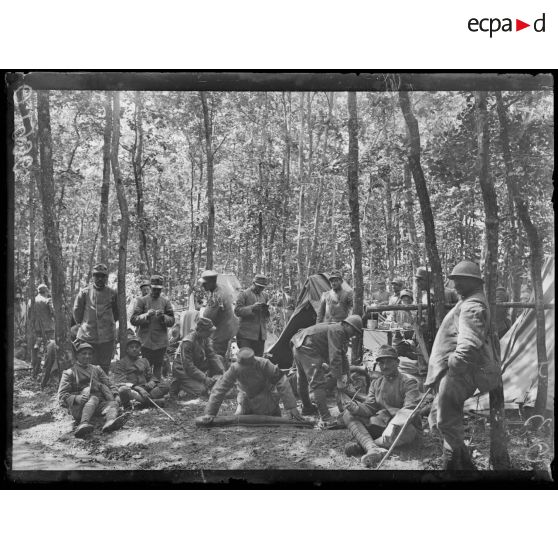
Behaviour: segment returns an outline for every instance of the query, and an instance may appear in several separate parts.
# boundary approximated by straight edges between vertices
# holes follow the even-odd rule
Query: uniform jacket
[[[88,388],[91,383],[91,395],[95,395],[106,401],[113,401],[118,392],[100,366],[90,365],[83,367],[77,362],[72,368],[63,371],[58,390],[58,400],[60,405],[69,409],[73,406],[75,399],[81,392],[84,388]]]
[[[38,294],[35,299],[34,312],[35,312],[34,321],[34,328],[36,332],[43,332],[52,331],[55,329],[54,318],[54,310],[52,300],[40,294]]]
[[[191,378],[200,382],[204,382],[207,377],[205,371],[209,370],[215,374],[222,374],[224,370],[221,359],[216,353],[213,348],[213,344],[211,338],[201,338],[195,331],[188,334],[181,342],[177,350],[173,364],[173,375],[177,378]]]
[[[212,389],[210,398],[206,407],[205,414],[216,415],[227,393],[236,383],[241,395],[251,400],[268,393],[276,385],[286,411],[297,407],[296,401],[289,383],[284,377],[280,369],[266,358],[260,357],[255,357],[255,365],[251,367],[240,366],[234,362]]]
[[[293,346],[297,348],[301,347],[318,354],[323,360],[329,364],[332,374],[337,378],[349,373],[349,365],[347,354],[349,338],[345,333],[342,324],[338,323],[331,324],[321,323],[302,330],[295,335],[292,340]]]
[[[389,381],[382,375],[372,381],[369,390],[367,397],[364,402],[358,403],[359,409],[357,416],[370,417],[376,415],[377,413],[388,414],[386,425],[389,420],[399,414],[407,416],[409,410],[413,410],[421,399],[421,395],[418,388],[418,382],[416,378],[399,371],[394,380]],[[418,426],[421,422],[420,415],[415,419]]]
[[[114,341],[116,332],[115,323],[118,319],[118,312],[117,295],[116,291],[106,286],[102,289],[98,289],[92,284],[80,291],[76,297],[73,309],[74,319],[80,326],[77,334],[77,338],[84,341],[95,343],[103,343]]]
[[[212,335],[214,342],[228,340],[236,334],[238,327],[238,321],[233,310],[233,302],[232,295],[218,284],[214,291],[206,291],[206,305],[202,310],[201,315],[212,320],[213,323],[217,329]]]
[[[135,360],[130,359],[126,354],[123,358],[111,364],[112,380],[117,387],[131,382],[135,387],[137,385],[142,386],[148,383],[151,379],[152,375],[150,362],[145,358],[141,357]]]
[[[167,298],[161,295],[157,298],[152,297],[149,293],[147,296],[137,298],[135,304],[133,312],[130,320],[133,325],[137,326],[137,335],[144,347],[154,350],[164,348],[168,346],[168,337],[167,328],[173,326],[175,321],[173,309],[171,304]],[[153,316],[149,317],[147,314],[150,309],[163,311],[163,316]]]
[[[269,312],[264,310],[257,310],[252,306],[257,302],[268,303],[269,297],[263,292],[256,294],[252,286],[241,293],[237,299],[234,312],[240,319],[237,335],[239,337],[252,340],[265,340],[267,336],[267,325],[269,316]]]
[[[353,291],[341,288],[338,292],[331,289],[321,295],[320,306],[317,315],[317,319],[316,323],[323,323],[321,322],[331,323],[340,322],[348,317],[353,306]]]
[[[480,391],[485,391],[494,387],[501,373],[499,354],[499,344],[495,335],[490,333],[490,313],[484,292],[481,288],[462,300],[446,315],[436,336],[430,357],[425,387],[434,386],[446,373],[455,374],[472,373]]]

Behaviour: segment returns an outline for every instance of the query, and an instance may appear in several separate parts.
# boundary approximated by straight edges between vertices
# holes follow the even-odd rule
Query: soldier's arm
[[[484,343],[487,327],[488,312],[485,306],[477,302],[469,302],[465,301],[462,306],[459,318],[459,329],[457,339],[457,344],[454,353],[450,355],[449,364],[451,369],[458,370],[463,367],[467,367],[478,362],[480,350]]]
[[[171,327],[173,326],[175,322],[175,318],[173,309],[171,304],[169,300],[166,300],[164,310],[163,320],[166,327]]]
[[[85,304],[85,299],[86,295],[84,289],[78,293],[75,299],[73,309],[73,313],[74,319],[78,325],[82,323],[84,314]]]
[[[132,325],[139,326],[148,323],[148,317],[145,302],[143,297],[138,297],[135,302],[134,307],[130,321]]]
[[[341,333],[337,328],[330,327],[328,331],[329,364],[329,366],[334,376],[338,379],[349,373],[349,365],[347,355],[345,351],[345,343]]]
[[[403,384],[405,393],[403,408],[410,409],[414,409],[420,400],[421,398],[421,393],[420,393],[417,379],[411,376],[404,378]]]
[[[193,358],[193,343],[188,339],[183,341],[181,345],[180,352],[182,360],[182,366],[185,374],[189,377],[196,380],[204,383],[207,377],[205,373],[195,366]]]
[[[210,397],[205,409],[205,415],[216,416],[223,401],[227,393],[235,384],[237,378],[237,374],[234,366],[231,366],[212,388]]]
[[[247,297],[245,292],[242,292],[238,297],[234,311],[235,315],[239,317],[244,317],[253,316],[254,312],[253,306],[247,304]]]
[[[118,394],[118,390],[104,371],[100,366],[95,366],[97,373],[97,377],[100,383],[108,389],[103,389],[103,392],[108,396],[109,392],[114,398]]]
[[[349,291],[347,295],[346,302],[346,307],[349,314],[351,313],[353,306],[354,302],[353,301],[353,291]]]
[[[375,394],[374,380],[370,386],[369,391],[366,398],[363,402],[355,402],[359,409],[357,413],[352,413],[358,416],[369,417],[373,416],[380,410],[380,406],[377,402]]]
[[[120,360],[113,362],[110,366],[110,371],[113,381],[115,385],[120,386],[128,382],[126,373],[125,368],[121,361]]]
[[[326,308],[326,300],[324,295],[322,295],[320,300],[320,304],[317,315],[316,324],[321,323],[324,321],[325,314]]]
[[[68,408],[71,408],[77,395],[72,393],[73,391],[73,371],[74,370],[71,369],[63,371],[59,386],[57,395],[60,406]]]

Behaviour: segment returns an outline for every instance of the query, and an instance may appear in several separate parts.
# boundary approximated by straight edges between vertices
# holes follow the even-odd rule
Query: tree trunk
[[[58,224],[55,214],[55,191],[52,154],[52,142],[50,118],[49,91],[42,90],[37,92],[38,124],[39,145],[41,169],[41,182],[40,191],[43,210],[43,223],[45,240],[49,256],[52,278],[52,297],[55,315],[55,326],[56,342],[59,347],[66,347],[67,334],[68,330],[65,294],[65,267],[59,235]]]
[[[119,207],[121,216],[118,257],[118,302],[119,332],[118,337],[120,345],[120,358],[124,357],[126,348],[127,328],[126,285],[126,270],[127,248],[129,224],[129,212],[128,205],[122,180],[118,158],[120,135],[120,91],[112,91],[113,105],[113,116],[111,156],[111,163]]]
[[[103,169],[101,193],[99,220],[100,245],[99,246],[99,261],[108,264],[109,252],[108,244],[109,240],[108,230],[109,196],[110,189],[111,157],[112,113],[112,102],[111,93],[107,91],[105,94],[105,121],[103,141]]]
[[[215,213],[213,175],[214,171],[214,159],[212,129],[212,120],[209,113],[207,102],[207,94],[204,90],[199,92],[202,105],[204,124],[207,172],[207,197],[208,215],[207,230],[206,253],[206,269],[212,269],[214,265],[213,258],[214,246]]]
[[[351,246],[353,253],[353,261],[354,301],[353,312],[361,316],[363,312],[363,286],[362,253],[360,230],[359,191],[358,183],[359,177],[359,159],[357,105],[356,91],[348,91],[348,110],[349,114],[348,129],[349,138],[348,161],[348,187],[350,218],[351,227],[350,234]]]
[[[536,227],[533,223],[530,216],[527,202],[521,195],[518,183],[518,175],[513,166],[509,137],[507,118],[501,94],[496,93],[497,107],[500,126],[500,136],[505,166],[505,174],[507,185],[512,194],[519,217],[528,237],[530,248],[530,259],[531,275],[534,291],[537,335],[538,383],[535,411],[539,414],[545,414],[548,392],[548,358],[546,346],[546,333],[544,303],[544,294],[542,280],[542,268],[544,254],[542,240]]]
[[[407,162],[404,167],[405,204],[408,222],[410,246],[410,255],[413,267],[413,275],[420,265],[420,261],[418,249],[418,244],[414,214],[414,201],[411,182],[411,171]]]
[[[399,102],[407,125],[409,146],[408,151],[408,163],[415,183],[425,230],[425,240],[427,253],[430,264],[432,282],[436,299],[435,314],[436,327],[439,327],[445,314],[444,301],[444,288],[441,264],[437,247],[434,224],[429,195],[420,160],[420,134],[417,120],[413,113],[408,92],[399,90]]]
[[[495,338],[497,330],[495,319],[496,310],[495,303],[497,280],[498,252],[498,237],[499,223],[496,193],[490,177],[489,166],[489,126],[487,110],[487,95],[485,91],[475,92],[478,153],[477,168],[483,199],[485,211],[485,233],[484,268],[485,290],[489,304],[491,317],[490,334]],[[503,384],[501,383],[489,393],[490,405],[491,441],[490,458],[493,469],[510,469],[510,462],[507,447],[507,438],[505,428],[505,418]]]
[[[302,251],[303,241],[304,202],[305,189],[304,182],[304,157],[303,153],[304,145],[304,92],[300,92],[300,99],[299,137],[299,143],[298,148],[299,152],[298,167],[299,198],[298,205],[298,216],[297,237],[296,252],[298,283],[299,290],[301,289],[305,281],[303,265],[303,255]]]

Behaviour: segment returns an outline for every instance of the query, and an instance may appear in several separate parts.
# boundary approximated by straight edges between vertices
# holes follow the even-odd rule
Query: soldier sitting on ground
[[[221,359],[214,349],[210,336],[216,329],[211,320],[202,316],[197,322],[195,330],[186,335],[180,344],[175,356],[172,367],[173,379],[170,390],[172,395],[182,398],[190,397],[195,398],[207,395],[216,381],[214,376],[224,374],[224,368]]]
[[[236,363],[232,363],[229,369],[213,388],[202,422],[206,424],[210,423],[216,415],[227,393],[237,384],[238,388],[238,405],[235,415],[247,415],[252,414],[274,416],[281,416],[279,401],[283,403],[286,415],[295,420],[303,420],[297,408],[297,404],[289,382],[280,368],[264,357],[256,357],[252,348],[244,347],[239,350]]]
[[[121,428],[129,417],[129,412],[119,416],[118,403],[116,399],[117,391],[101,367],[90,364],[93,357],[93,348],[90,344],[82,342],[77,350],[77,363],[71,368],[63,371],[58,392],[58,399],[61,406],[67,409],[79,424],[74,434],[78,438],[85,438],[95,429],[90,420],[96,414],[101,414],[105,416],[105,423],[102,429],[103,434]]]
[[[165,404],[164,396],[169,392],[169,388],[161,383],[158,379],[153,376],[151,366],[148,360],[140,356],[141,348],[141,341],[134,336],[127,339],[125,356],[111,365],[112,378],[117,388],[121,403],[124,408],[129,407],[132,400],[137,402],[141,405],[150,406],[150,399],[160,406]]]
[[[393,443],[399,431],[420,400],[420,394],[417,380],[413,377],[398,371],[399,358],[393,346],[383,345],[378,350],[377,360],[382,375],[372,381],[366,400],[361,403],[352,401],[347,404],[343,416],[343,421],[358,443],[348,443],[345,448],[345,453],[349,456],[363,455],[361,461],[367,467],[372,467],[379,461]],[[422,430],[421,419],[419,415],[408,426],[398,442],[398,447],[413,442]]]

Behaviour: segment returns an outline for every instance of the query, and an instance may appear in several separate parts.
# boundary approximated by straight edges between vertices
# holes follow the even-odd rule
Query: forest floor
[[[350,436],[345,429],[335,430],[300,429],[285,427],[256,427],[196,428],[194,418],[203,414],[205,401],[198,399],[187,401],[170,400],[165,408],[181,425],[176,424],[157,409],[134,410],[131,418],[121,430],[108,434],[101,434],[102,418],[96,419],[97,428],[89,439],[75,439],[73,418],[57,405],[55,388],[51,386],[42,391],[30,371],[17,370],[15,378],[13,409],[13,440],[12,467],[13,471],[66,470],[258,470],[272,469],[363,470],[360,459],[345,457],[343,449]],[[427,432],[427,420],[423,418],[425,431],[422,442],[413,447],[396,450],[383,467],[387,470],[437,470],[441,468],[441,441]],[[511,423],[509,450],[514,470],[548,469],[548,463],[543,460],[533,463],[527,460],[527,450],[537,439],[521,436],[521,425]],[[488,470],[489,435],[483,419],[468,419],[467,432],[476,466],[481,470]],[[236,402],[226,399],[219,414],[233,414]]]

